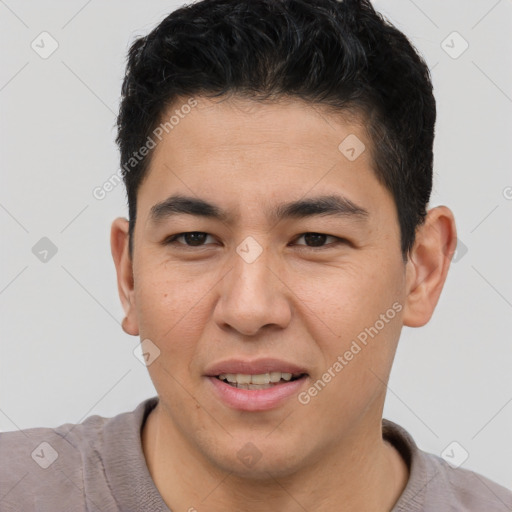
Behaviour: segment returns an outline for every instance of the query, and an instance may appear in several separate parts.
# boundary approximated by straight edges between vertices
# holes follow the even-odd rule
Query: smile
[[[218,379],[229,384],[230,385],[239,389],[258,390],[263,389],[267,389],[286,382],[293,381],[304,375],[299,373],[295,374],[284,372],[274,371],[272,372],[257,374],[221,374],[217,376]]]

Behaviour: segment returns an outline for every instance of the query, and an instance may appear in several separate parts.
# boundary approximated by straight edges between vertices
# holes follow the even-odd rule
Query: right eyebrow
[[[222,210],[217,206],[210,203],[204,200],[193,197],[178,195],[174,195],[153,206],[150,211],[150,218],[152,222],[159,223],[173,216],[183,214],[212,218],[226,223],[231,220],[231,216]]]

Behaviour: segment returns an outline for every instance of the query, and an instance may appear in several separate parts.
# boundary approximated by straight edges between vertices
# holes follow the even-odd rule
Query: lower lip
[[[307,377],[305,376],[298,379],[284,383],[278,384],[266,389],[254,390],[242,389],[234,387],[221,380],[216,377],[207,377],[207,380],[212,384],[214,391],[223,403],[232,408],[245,411],[263,411],[273,409],[279,407],[286,399],[298,394],[299,390],[303,385]]]

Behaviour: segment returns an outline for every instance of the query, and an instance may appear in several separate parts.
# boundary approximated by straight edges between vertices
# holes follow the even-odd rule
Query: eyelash
[[[343,243],[349,243],[346,239],[322,233],[314,232],[304,232],[294,239],[296,240],[306,235],[319,235],[335,239],[335,243],[328,244],[321,246],[317,247],[313,246],[308,246],[304,244],[298,244],[305,249],[312,250],[320,250],[333,247]],[[196,246],[180,243],[176,240],[188,234],[205,234],[209,236],[213,236],[205,232],[193,231],[191,232],[184,232],[172,235],[164,240],[163,245],[170,245],[181,246],[188,249],[205,247],[206,244]]]

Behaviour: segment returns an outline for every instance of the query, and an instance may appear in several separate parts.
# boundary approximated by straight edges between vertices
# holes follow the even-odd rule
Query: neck
[[[408,469],[403,459],[392,445],[382,439],[380,417],[368,428],[358,427],[326,454],[321,454],[317,460],[298,471],[284,476],[275,477],[269,473],[268,478],[255,480],[222,471],[199,453],[195,451],[172,425],[171,419],[165,417],[165,413],[158,404],[147,419],[142,432],[142,444],[149,472],[164,501],[171,510],[188,511],[207,509],[211,512],[218,512],[228,510],[260,511],[263,503],[266,509],[276,509],[286,512],[301,510],[320,512],[342,508],[345,512],[362,510],[379,512],[391,510],[404,489],[408,479]]]

